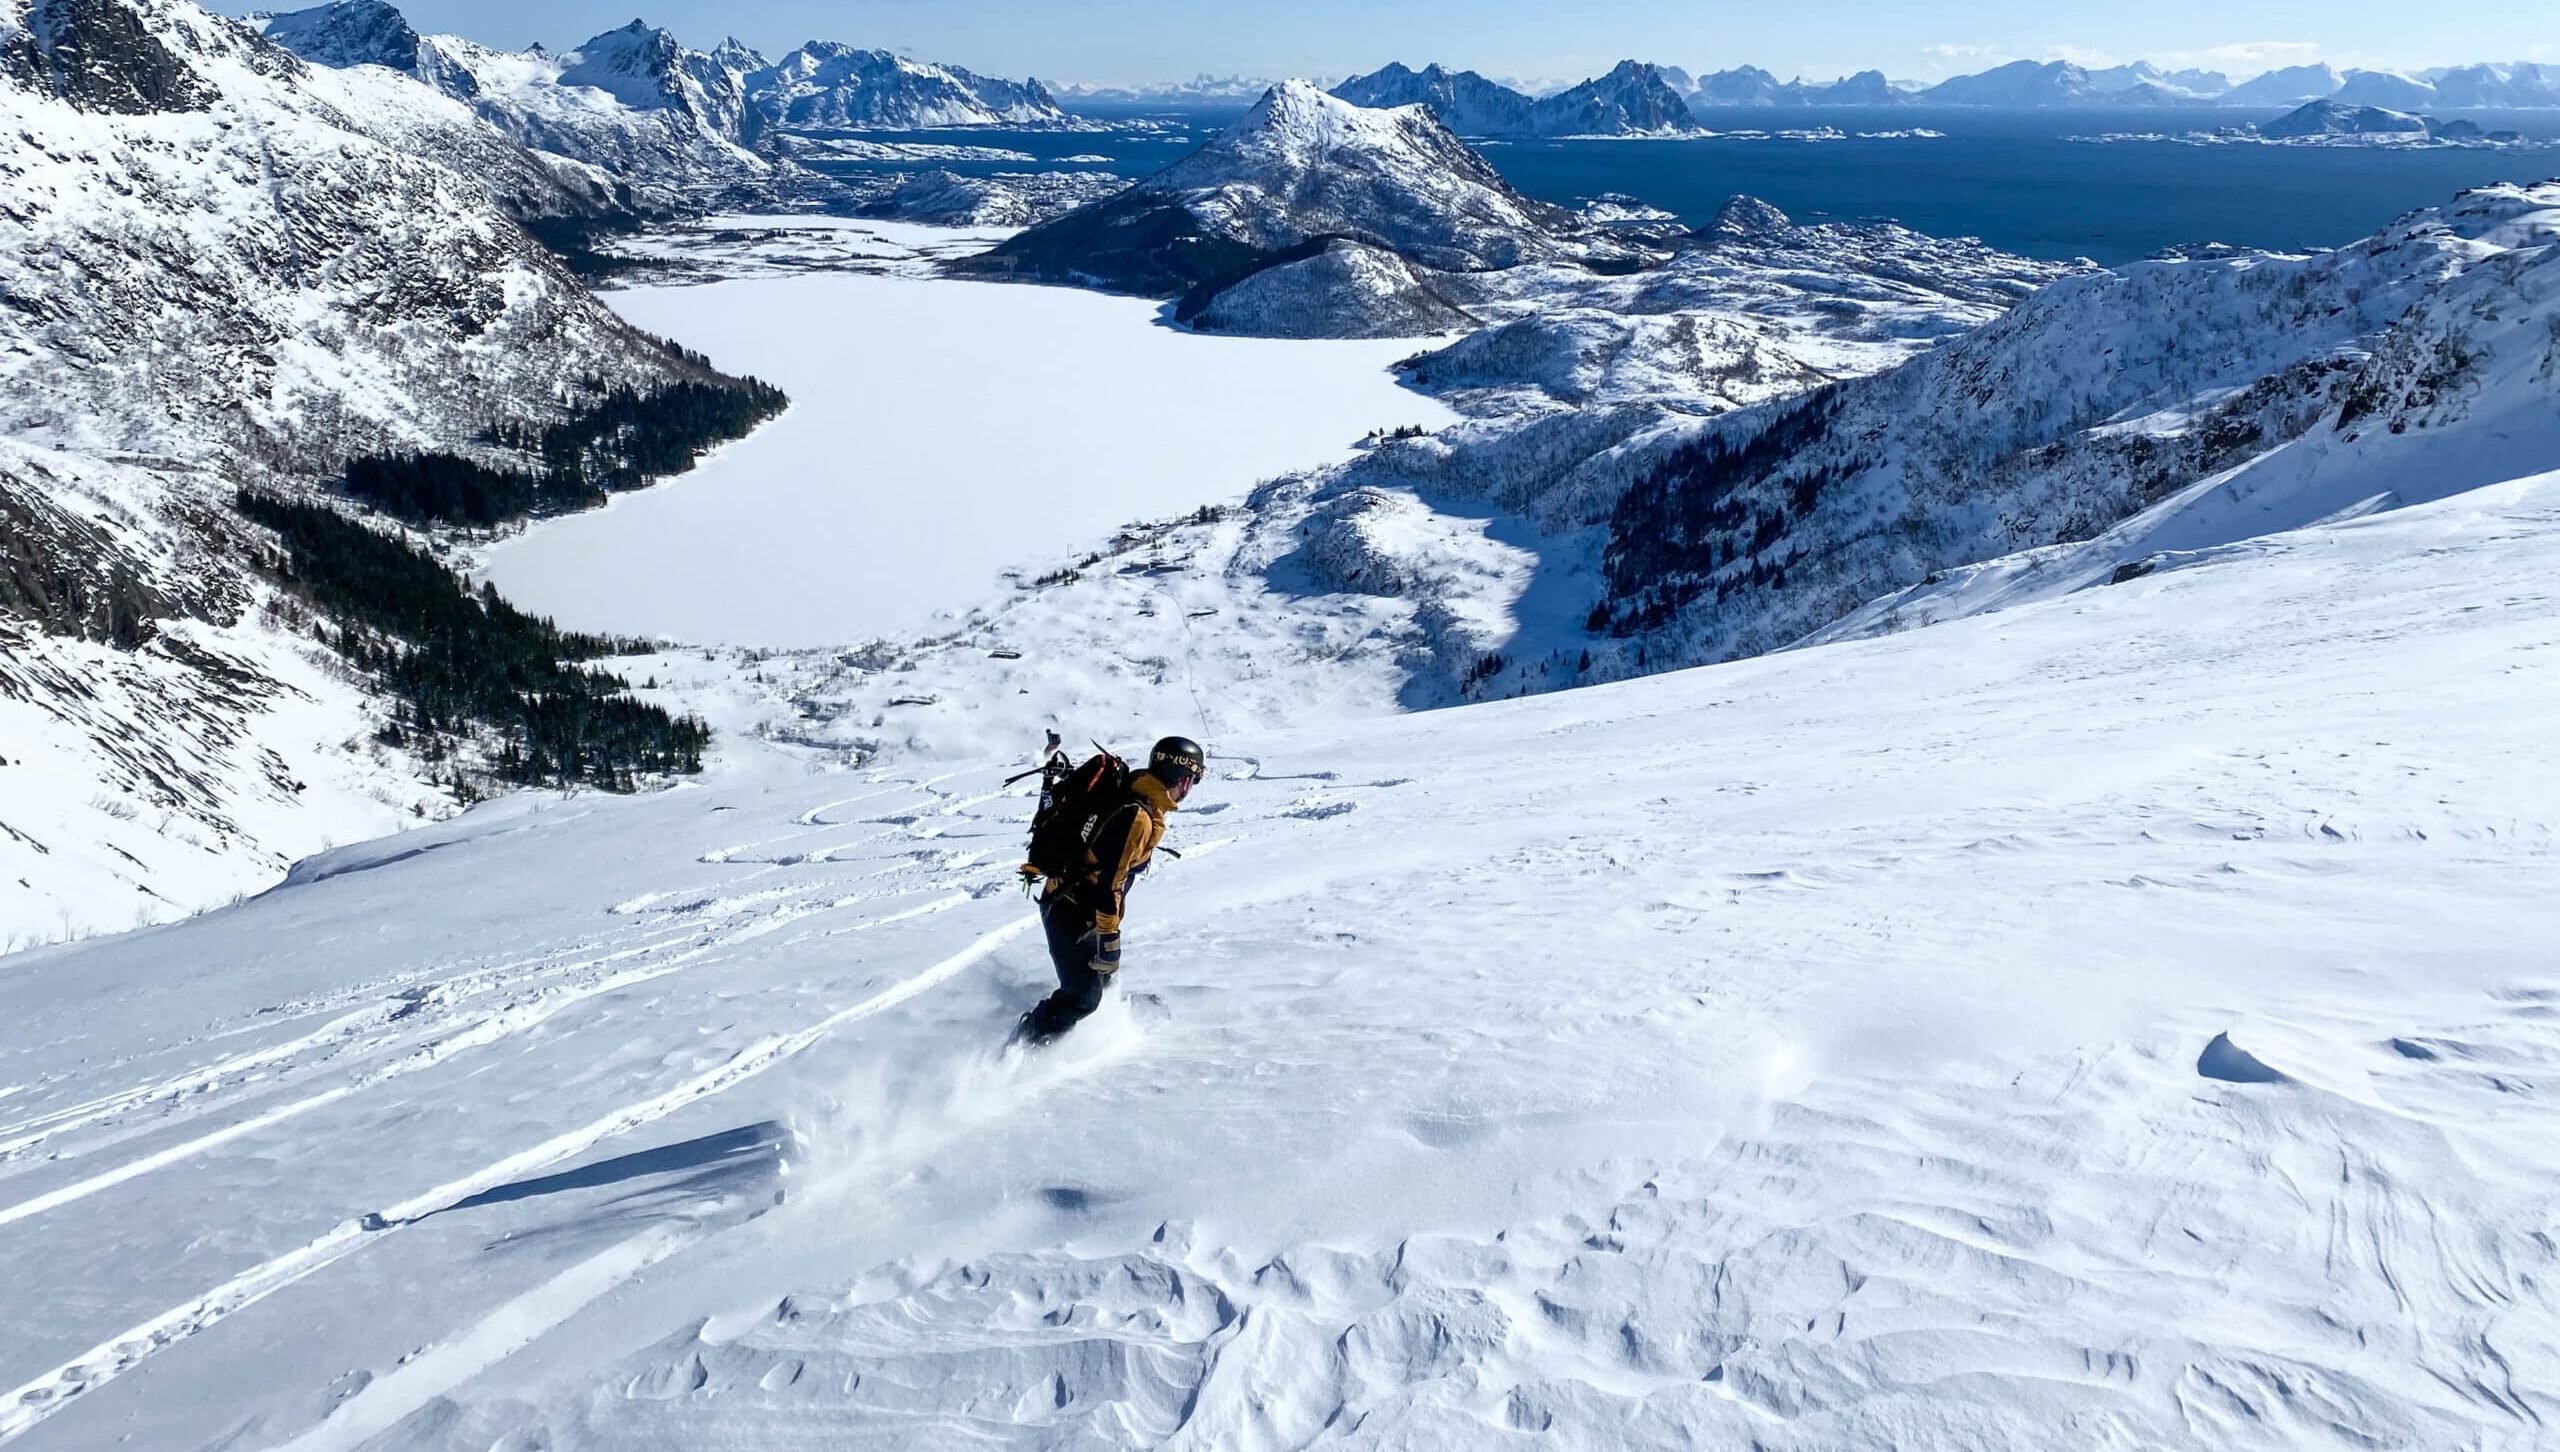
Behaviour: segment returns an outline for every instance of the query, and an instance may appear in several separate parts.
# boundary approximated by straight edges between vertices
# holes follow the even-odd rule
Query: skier
[[[1120,964],[1120,937],[1126,894],[1133,880],[1145,871],[1166,829],[1166,818],[1185,799],[1205,770],[1205,753],[1197,742],[1171,735],[1154,744],[1146,769],[1113,779],[1116,760],[1105,755],[1072,773],[1095,784],[1081,795],[1069,798],[1061,788],[1062,833],[1069,846],[1049,860],[1026,865],[1023,872],[1042,881],[1039,906],[1059,989],[1023,1016],[1018,1037],[1044,1045],[1096,1010]],[[1035,824],[1035,850],[1044,842],[1044,827]]]

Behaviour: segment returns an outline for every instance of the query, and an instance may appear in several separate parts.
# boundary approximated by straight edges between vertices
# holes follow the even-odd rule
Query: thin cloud
[[[2105,69],[2117,63],[2110,53],[2093,47],[2070,45],[2060,45],[2047,48],[2042,57],[2047,60],[2061,61],[2089,69]]]
[[[1922,72],[1946,75],[1979,69],[2011,59],[2010,53],[1996,46],[1964,43],[1940,43],[1922,47],[1920,53],[1927,60]]]
[[[2220,71],[2238,80],[2278,69],[2327,61],[2338,64],[2342,57],[2317,42],[2263,40],[2228,43],[2196,49],[2161,52],[2152,57],[2153,63],[2167,69],[2193,68]]]

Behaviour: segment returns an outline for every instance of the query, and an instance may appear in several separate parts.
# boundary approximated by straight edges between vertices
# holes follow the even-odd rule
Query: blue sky
[[[2140,5],[2069,0],[1821,0],[1785,6],[1630,0],[1575,7],[1518,0],[1301,0],[1254,4],[1211,0],[589,0],[396,0],[421,30],[458,32],[498,46],[569,45],[640,15],[703,48],[730,33],[772,54],[813,36],[877,46],[992,73],[1068,81],[1135,82],[1211,73],[1342,76],[1400,58],[1416,65],[1434,59],[1520,80],[1578,80],[1627,56],[1704,70],[1745,63],[1820,77],[1875,65],[1898,77],[1933,79],[2017,58],[2067,58],[2095,65],[2139,58],[2247,72],[2304,61],[2411,68],[2483,60],[2560,59],[2560,4],[2414,6],[2395,0],[2151,0]],[[266,0],[260,8],[292,9],[293,0]]]

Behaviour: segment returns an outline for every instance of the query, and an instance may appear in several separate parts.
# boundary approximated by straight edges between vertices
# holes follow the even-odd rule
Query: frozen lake
[[[1447,409],[1398,385],[1388,367],[1420,345],[1411,340],[1297,342],[1195,336],[1155,325],[1156,303],[1079,291],[846,273],[822,273],[611,293],[610,302],[638,325],[782,386],[795,402],[785,415],[683,477],[615,500],[608,508],[545,523],[489,551],[482,572],[515,602],[574,627],[655,634],[692,641],[812,648],[925,630],[936,612],[978,602],[1011,566],[1062,564],[1121,524],[1236,498],[1264,477],[1346,456],[1352,442],[1373,427],[1449,421]]]

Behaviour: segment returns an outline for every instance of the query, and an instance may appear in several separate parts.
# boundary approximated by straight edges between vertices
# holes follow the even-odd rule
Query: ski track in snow
[[[2560,1412],[2550,1084],[2560,1062],[2560,914],[2538,888],[2560,848],[2560,797],[2531,708],[2560,684],[2560,615],[2538,582],[2560,556],[2559,479],[2284,538],[2206,565],[1910,635],[1460,712],[1232,742],[1136,901],[1126,997],[1055,1057],[1002,1061],[992,1042],[1045,976],[1035,948],[971,975],[1028,924],[1004,896],[1028,796],[994,787],[1017,763],[845,774],[752,746],[692,792],[615,802],[500,834],[461,820],[443,851],[356,850],[271,897],[160,933],[49,954],[0,982],[8,1099],[0,1270],[42,1307],[0,1343],[0,1440],[350,1449],[1247,1445],[1663,1447],[2531,1445]],[[743,1176],[686,1153],[745,1126],[790,1126]],[[99,1040],[92,999],[140,981],[130,1024]]]
[[[496,1187],[576,1155],[608,1138],[629,1132],[747,1081],[794,1057],[836,1030],[894,1007],[946,981],[1031,925],[1031,919],[1019,919],[983,934],[960,952],[893,986],[792,1034],[775,1036],[751,1045],[717,1068],[639,1104],[631,1105],[355,1222],[339,1224],[323,1236],[145,1322],[0,1399],[0,1442],[16,1437],[78,1396],[122,1374],[147,1356],[192,1336],[397,1230]],[[356,1086],[336,1089],[271,1114],[262,1122],[182,1148],[189,1154],[268,1123],[356,1092]],[[75,1188],[84,1195],[183,1157],[172,1152]],[[54,1207],[30,1202],[26,1215]]]

